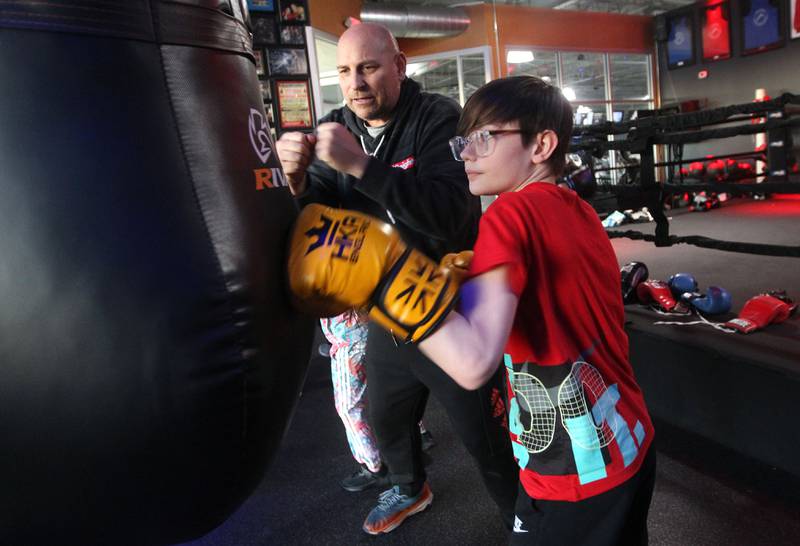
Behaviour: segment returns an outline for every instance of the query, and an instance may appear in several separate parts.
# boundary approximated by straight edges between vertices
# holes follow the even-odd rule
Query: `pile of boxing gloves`
[[[703,212],[718,208],[721,206],[722,199],[717,193],[704,191],[696,194],[693,197],[691,203],[688,208],[690,212]],[[727,194],[722,194],[720,195],[724,196]]]
[[[686,167],[681,167],[680,172],[681,176],[689,179],[704,182],[753,182],[756,175],[754,162],[749,160],[738,160],[730,158],[716,158],[704,162],[700,161],[692,162]]]
[[[747,334],[773,324],[785,321],[796,311],[797,305],[787,295],[785,291],[772,291],[759,294],[749,299],[739,312],[738,316],[724,322],[710,322],[704,317],[729,313],[732,308],[732,298],[729,290],[716,286],[709,286],[705,292],[700,292],[698,283],[694,276],[688,273],[677,273],[671,276],[667,282],[649,278],[649,273],[645,264],[640,262],[631,262],[621,268],[622,294],[624,304],[638,303],[647,306],[661,314],[676,315],[696,315],[702,319],[698,322],[674,323],[659,322],[662,324],[690,324],[707,323],[723,331]]]
[[[623,224],[632,223],[639,223],[652,222],[653,218],[647,207],[638,210],[628,209],[622,212],[616,210],[609,214],[601,223],[606,228],[617,227]]]

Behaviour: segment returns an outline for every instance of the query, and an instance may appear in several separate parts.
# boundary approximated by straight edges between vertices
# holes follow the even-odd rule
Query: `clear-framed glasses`
[[[474,152],[479,157],[485,157],[491,154],[494,150],[495,135],[521,133],[524,131],[518,130],[484,130],[476,131],[467,137],[455,136],[448,141],[454,158],[458,161],[463,161],[461,154],[470,144],[474,144]]]

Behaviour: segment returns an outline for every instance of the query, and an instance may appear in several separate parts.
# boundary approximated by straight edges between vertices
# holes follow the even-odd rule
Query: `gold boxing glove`
[[[450,274],[422,253],[407,246],[393,227],[368,215],[357,212],[311,204],[302,210],[296,222],[290,241],[288,271],[290,288],[299,307],[317,316],[333,316],[352,308],[369,307],[371,319],[405,342],[417,342],[433,331],[455,303],[458,292],[457,276]]]

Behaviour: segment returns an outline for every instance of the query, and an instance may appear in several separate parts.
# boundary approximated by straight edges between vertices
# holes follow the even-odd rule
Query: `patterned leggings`
[[[322,332],[330,343],[331,371],[335,408],[344,425],[350,449],[355,460],[373,472],[378,472],[382,464],[374,433],[368,421],[366,363],[367,316],[354,311],[349,311],[335,317],[321,319]],[[425,431],[421,422],[420,431]]]

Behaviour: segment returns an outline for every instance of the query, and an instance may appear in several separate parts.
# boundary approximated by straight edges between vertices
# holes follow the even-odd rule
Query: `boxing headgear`
[[[568,188],[573,190],[583,199],[590,199],[595,193],[597,189],[597,182],[591,167],[591,158],[583,159],[580,154],[570,154],[569,160],[566,166],[564,176],[559,179],[559,183],[566,184]]]
[[[673,295],[676,299],[680,299],[682,295],[687,292],[696,292],[698,288],[698,284],[694,276],[688,273],[676,273],[669,278],[668,283],[670,289]]]
[[[698,179],[702,179],[705,174],[705,166],[703,162],[696,161],[689,164],[688,172],[689,176],[691,176]]]
[[[639,284],[648,279],[648,270],[646,265],[641,262],[631,262],[620,268],[621,278],[623,302],[626,304],[635,303],[637,299],[636,291]]]
[[[709,162],[706,168],[706,173],[709,178],[713,181],[719,182],[724,180],[727,176],[726,164],[724,160],[719,159]]]

